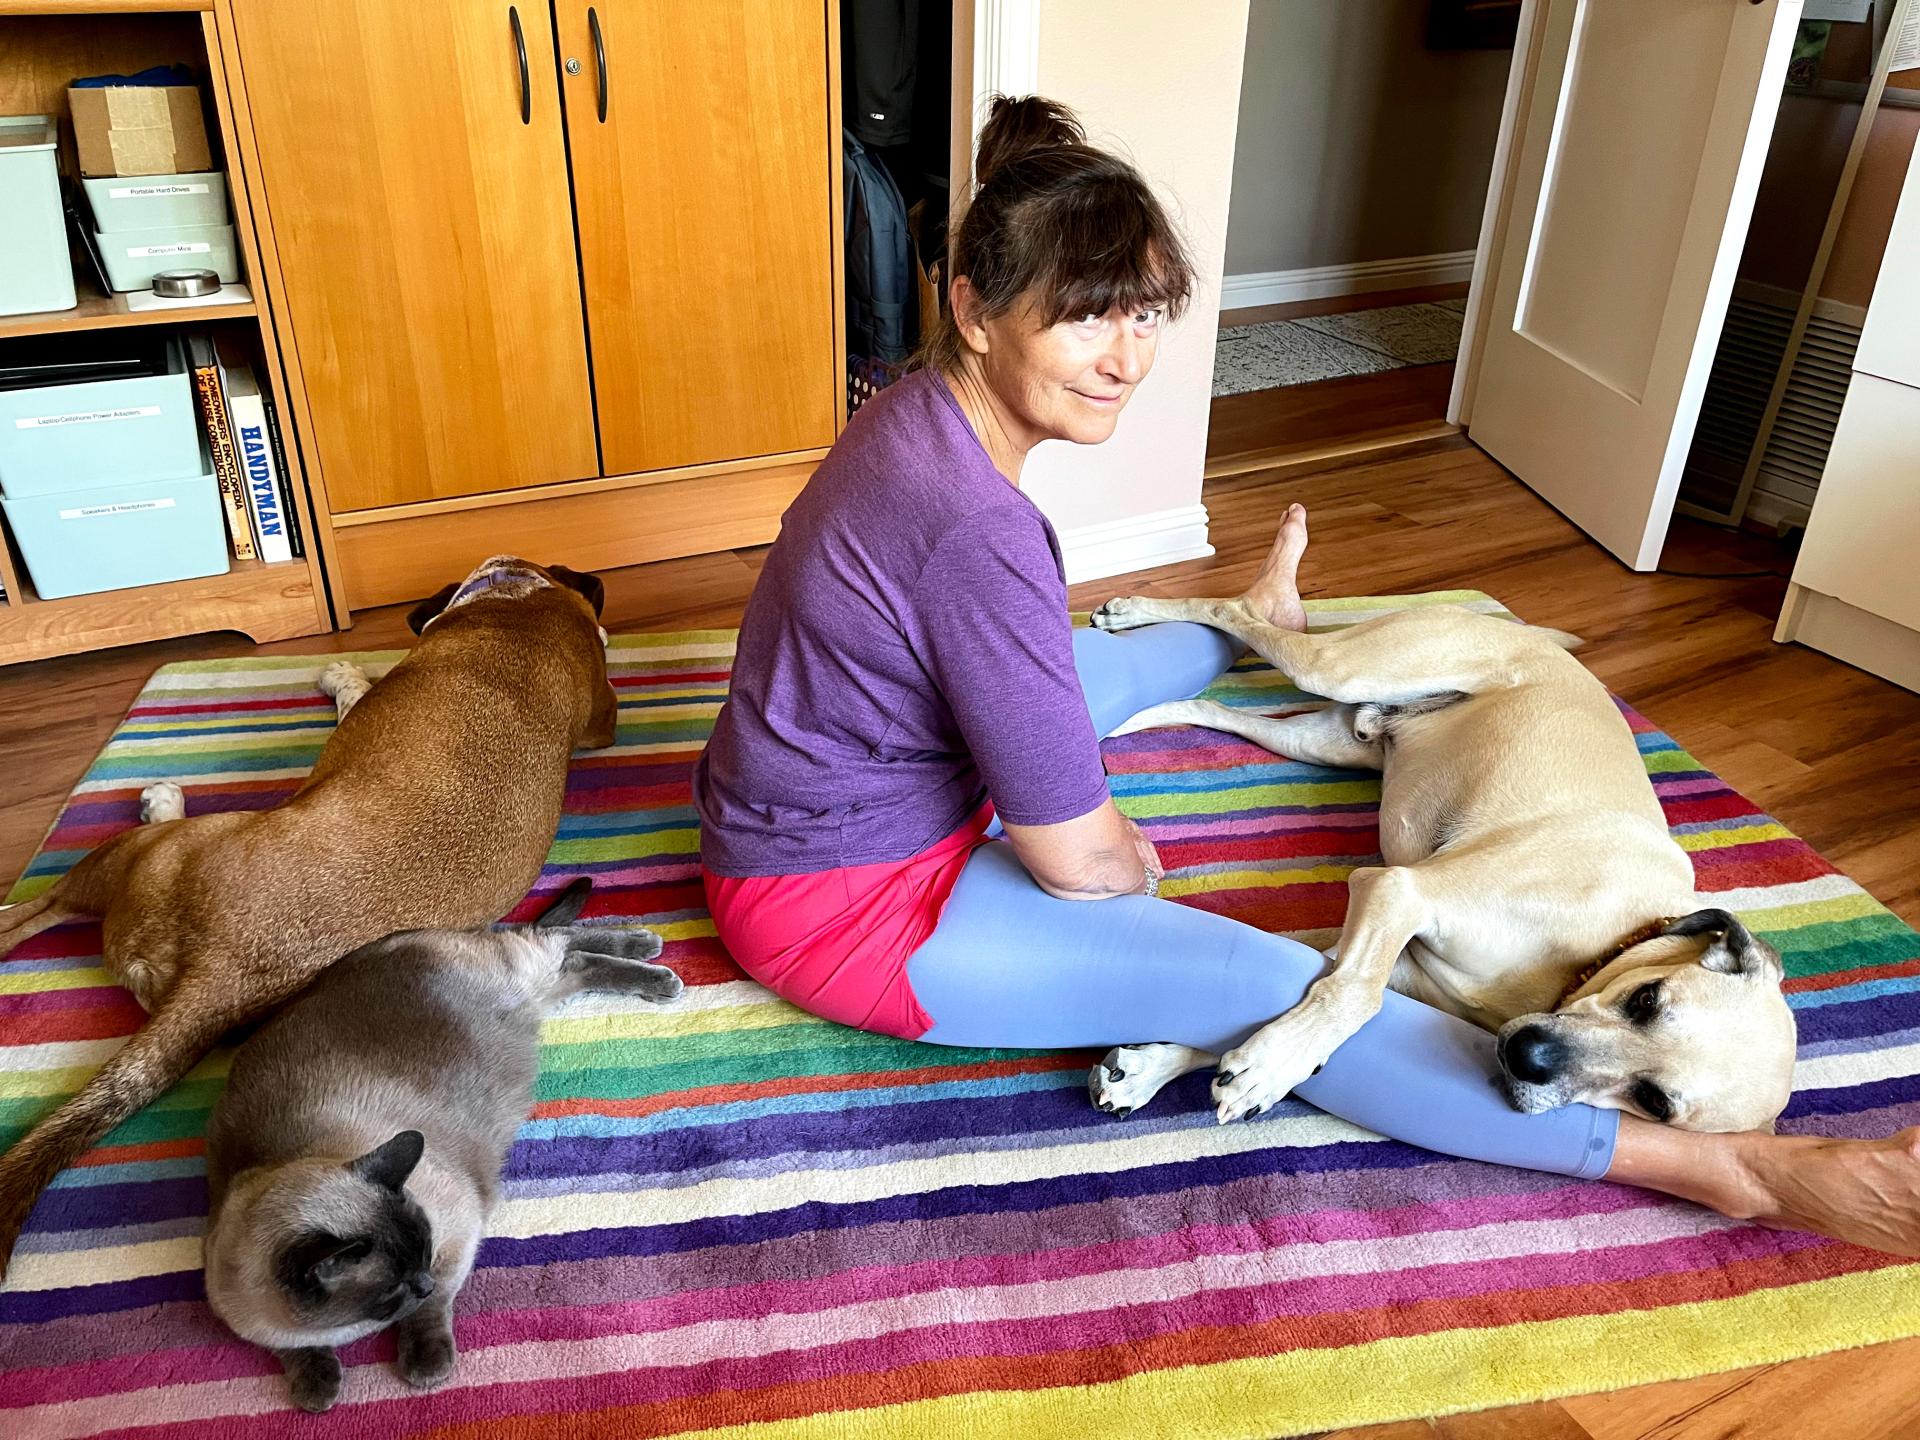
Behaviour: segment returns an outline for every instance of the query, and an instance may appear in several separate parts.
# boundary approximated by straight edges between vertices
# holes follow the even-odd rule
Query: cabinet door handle
[[[596,8],[590,7],[588,11],[589,25],[596,58],[598,87],[597,118],[600,123],[605,123],[608,109],[608,78],[607,59],[604,39]]]
[[[509,6],[510,20],[517,51],[520,83],[520,107],[523,124],[530,124],[531,114],[531,98],[529,64],[524,34],[517,7]]]

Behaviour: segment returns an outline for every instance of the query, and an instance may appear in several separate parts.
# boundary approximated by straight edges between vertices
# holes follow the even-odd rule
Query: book
[[[210,337],[202,334],[187,335],[187,350],[196,401],[208,443],[208,453],[213,465],[235,558],[244,561],[258,558],[244,485],[234,444],[218,358]]]
[[[293,559],[282,489],[277,480],[264,403],[250,365],[236,364],[224,368],[232,437],[244,482],[251,524],[260,559],[270,564]]]
[[[263,397],[268,436],[275,463],[276,475],[281,487],[282,499],[293,558],[304,558],[306,552],[298,507],[294,502],[292,474],[286,455],[277,414],[277,407],[271,398]]]

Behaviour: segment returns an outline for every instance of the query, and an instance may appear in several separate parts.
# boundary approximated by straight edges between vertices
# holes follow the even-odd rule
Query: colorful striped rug
[[[1082,1089],[1086,1055],[924,1049],[815,1022],[747,983],[718,948],[700,903],[687,773],[726,689],[732,632],[618,637],[610,650],[623,707],[618,748],[580,758],[543,892],[582,872],[599,882],[590,915],[657,926],[689,992],[665,1014],[587,999],[549,1023],[537,1112],[512,1156],[505,1204],[457,1311],[461,1361],[447,1390],[419,1397],[396,1382],[379,1340],[351,1348],[345,1403],[300,1434],[496,1436],[1049,1437],[1274,1435],[1613,1387],[1920,1333],[1916,1269],[1839,1244],[1742,1226],[1638,1191],[1449,1160],[1382,1141],[1291,1101],[1258,1122],[1216,1127],[1197,1075],[1124,1124],[1093,1112]],[[0,1433],[15,1437],[127,1432],[208,1439],[291,1433],[275,1362],[225,1335],[201,1302],[202,1126],[227,1059],[221,1054],[61,1178],[37,1211],[0,1298]],[[1710,890],[1783,949],[1804,1044],[1789,1129],[1835,1135],[1880,1133],[1920,1117],[1920,938],[1640,718],[1630,716],[1674,828]],[[1114,789],[1169,861],[1169,894],[1276,931],[1323,933],[1342,918],[1345,874],[1375,851],[1375,778],[1293,764],[1208,731],[1147,732],[1107,746]],[[13,898],[35,894],[90,847],[134,820],[138,789],[159,776],[184,784],[192,811],[267,806],[290,790],[328,736],[332,709],[313,689],[320,657],[217,661],[161,669],[81,785]],[[0,1136],[8,1139],[83,1078],[139,1016],[96,967],[97,929],[75,925],[41,937],[0,968]],[[1247,664],[1213,692],[1234,704],[1275,707],[1300,698],[1271,670]],[[1315,624],[1342,624],[1383,607],[1451,599],[1498,611],[1483,595],[1316,605]]]

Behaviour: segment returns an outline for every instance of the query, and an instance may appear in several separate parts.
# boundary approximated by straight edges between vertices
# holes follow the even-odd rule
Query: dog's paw
[[[326,666],[317,678],[316,685],[321,692],[336,702],[339,713],[342,717],[372,688],[372,681],[358,665],[350,661],[338,660]]]
[[[184,792],[172,781],[160,781],[149,785],[142,790],[140,797],[140,819],[143,824],[152,824],[185,818]]]
[[[1094,627],[1108,631],[1122,631],[1153,623],[1153,618],[1146,610],[1152,603],[1147,597],[1118,597],[1110,600],[1092,613],[1091,622]]]
[[[1189,1052],[1185,1046],[1163,1044],[1115,1047],[1089,1070],[1088,1094],[1096,1108],[1122,1119],[1145,1105],[1171,1080],[1186,1072]]]
[[[1221,1057],[1212,1089],[1218,1123],[1223,1125],[1238,1119],[1256,1117],[1290,1094],[1295,1087],[1319,1072],[1333,1047],[1319,1042],[1305,1024],[1290,1024],[1285,1016],[1256,1032],[1246,1043]]]

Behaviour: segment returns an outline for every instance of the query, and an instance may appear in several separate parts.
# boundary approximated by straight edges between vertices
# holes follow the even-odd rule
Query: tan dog
[[[319,684],[338,704],[341,720],[300,791],[273,810],[186,818],[179,788],[166,782],[142,793],[144,826],[119,835],[87,856],[43,896],[0,912],[0,956],[34,933],[80,915],[103,916],[103,965],[150,1013],[147,1022],[83,1087],[0,1158],[0,1272],[41,1189],[87,1147],[175,1083],[227,1032],[268,1013],[345,953],[399,930],[473,927],[498,919],[535,883],[558,825],[570,754],[613,743],[617,712],[596,615],[604,594],[597,577],[496,556],[408,617],[423,639],[376,686],[344,662],[328,667]]]
[[[1376,1012],[1388,987],[1500,1033],[1499,1055],[1509,1100],[1527,1113],[1579,1101],[1704,1131],[1769,1127],[1788,1100],[1796,1039],[1778,955],[1723,910],[1699,909],[1689,857],[1671,838],[1630,729],[1602,685],[1565,651],[1573,638],[1446,605],[1401,611],[1328,633],[1304,634],[1264,623],[1240,600],[1115,599],[1093,617],[1112,631],[1160,621],[1195,620],[1233,635],[1330,707],[1274,718],[1197,700],[1153,707],[1118,733],[1172,724],[1204,724],[1309,763],[1384,770],[1380,843],[1386,866],[1354,871],[1346,920],[1328,969],[1297,1006],[1220,1059],[1214,1094],[1221,1123],[1266,1109],[1311,1075]],[[1123,1046],[1095,1068],[1089,1087],[1103,1109],[1136,1109],[1171,1077],[1213,1062],[1183,1046]]]

